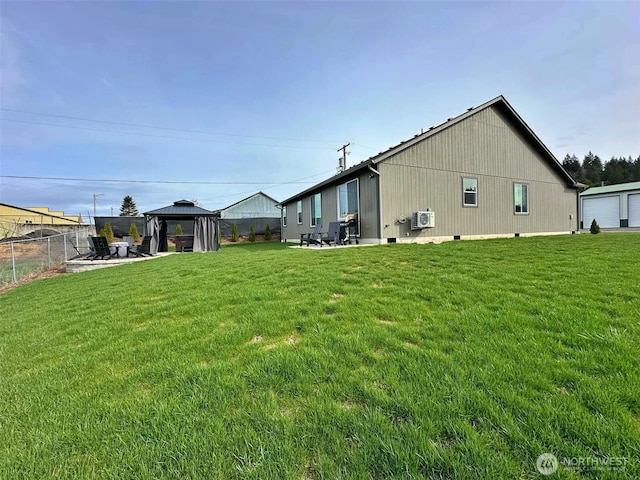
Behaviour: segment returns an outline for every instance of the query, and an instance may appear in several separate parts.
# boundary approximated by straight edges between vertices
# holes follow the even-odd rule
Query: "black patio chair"
[[[302,246],[304,242],[308,246],[311,244],[316,244],[322,245],[321,238],[321,232],[322,226],[321,224],[317,224],[311,233],[304,233],[300,234],[300,246]]]
[[[107,259],[111,258],[111,254],[109,245],[106,237],[90,237],[90,246],[92,246],[92,252],[87,258],[94,260],[98,258],[103,259]]]
[[[144,236],[140,245],[129,248],[129,254],[136,256],[134,257],[149,256],[154,256],[150,252],[151,236]]]
[[[341,222],[330,222],[329,226],[328,231],[325,235],[321,237],[321,247],[323,243],[324,244],[331,245],[332,242],[336,246],[341,243],[340,238]]]

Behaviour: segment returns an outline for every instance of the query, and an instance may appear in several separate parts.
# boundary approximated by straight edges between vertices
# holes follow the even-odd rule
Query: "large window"
[[[322,214],[321,207],[321,193],[310,196],[310,225],[315,226],[321,223]]]
[[[358,179],[355,179],[339,186],[338,187],[338,220],[345,221],[348,216],[356,215],[355,216],[357,220],[356,225],[350,228],[350,234],[355,235],[359,235],[359,188]]]
[[[297,213],[297,222],[298,224],[302,224],[302,202],[303,201],[299,200],[296,205]]]
[[[463,189],[463,206],[468,207],[466,206],[477,207],[478,205],[478,180],[475,178],[462,178]]]
[[[282,212],[283,218],[282,222],[284,228],[285,227],[287,226],[287,207],[285,206],[283,206]]]
[[[338,186],[338,196],[339,220],[344,220],[348,215],[355,214],[357,215],[359,211],[358,186],[358,180],[356,179]]]
[[[521,183],[514,183],[514,213],[519,214],[529,214],[528,199],[528,185]]]

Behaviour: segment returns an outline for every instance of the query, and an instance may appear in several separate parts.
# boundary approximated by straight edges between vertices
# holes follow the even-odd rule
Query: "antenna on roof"
[[[338,152],[342,151],[342,155],[339,159],[339,164],[337,169],[338,173],[340,173],[346,170],[346,159],[347,155],[351,152],[347,152],[347,147],[350,146],[350,143],[347,143],[337,150]]]

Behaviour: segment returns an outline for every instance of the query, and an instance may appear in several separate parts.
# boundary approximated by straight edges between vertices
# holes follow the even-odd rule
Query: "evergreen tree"
[[[114,240],[114,234],[111,226],[109,222],[106,222],[103,227],[99,232],[99,236],[102,236],[106,238],[108,243],[112,243]]]
[[[126,195],[123,200],[120,210],[120,216],[131,216],[135,217],[139,216],[139,211],[138,213],[137,207],[134,200],[130,195]]]
[[[602,181],[602,175],[603,167],[600,158],[596,155],[595,155],[590,151],[585,157],[583,161],[582,165],[584,172],[586,183],[595,186],[599,186]]]
[[[175,228],[175,235],[182,235],[184,232],[182,226],[179,224],[177,224]]]
[[[129,236],[131,236],[134,238],[134,242],[139,242],[141,238],[136,225],[135,223],[131,223],[129,231]]]
[[[265,227],[264,240],[266,241],[270,241],[272,240],[272,236],[270,228],[270,225],[267,223]]]
[[[626,160],[624,160],[624,165],[618,158],[612,157],[605,165],[602,174],[601,179],[605,184],[610,185],[624,183],[627,181]]]
[[[578,181],[582,180],[584,175],[582,167],[578,159],[575,155],[570,156],[568,153],[563,160],[562,164],[566,171],[571,175],[574,180]]]
[[[255,242],[256,238],[256,235],[255,230],[253,224],[251,224],[250,227],[249,236],[248,238],[250,242]]]
[[[231,237],[231,241],[233,242],[237,242],[239,239],[239,233],[237,224],[233,224],[232,228]]]

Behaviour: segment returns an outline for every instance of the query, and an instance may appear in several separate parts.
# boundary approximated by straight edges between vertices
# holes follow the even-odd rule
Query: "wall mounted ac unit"
[[[417,230],[425,228],[430,228],[435,227],[435,212],[431,211],[419,211],[412,214],[411,230]]]

